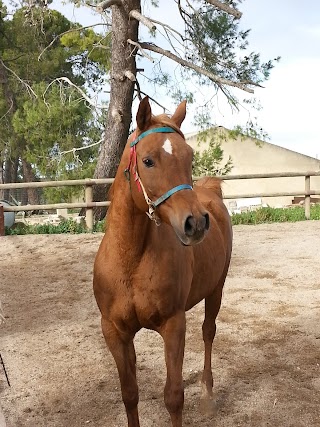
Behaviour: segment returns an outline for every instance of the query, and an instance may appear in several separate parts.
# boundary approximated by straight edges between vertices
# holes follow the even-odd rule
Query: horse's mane
[[[221,178],[215,177],[203,177],[195,183],[195,186],[200,187],[201,187],[212,190],[222,199],[223,197],[221,186]]]
[[[113,182],[108,190],[107,195],[107,199],[108,201],[112,201],[114,193],[114,187]]]

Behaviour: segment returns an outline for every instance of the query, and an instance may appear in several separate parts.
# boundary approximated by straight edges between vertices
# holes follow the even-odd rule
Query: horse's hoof
[[[206,398],[201,398],[200,401],[200,411],[203,415],[210,416],[215,416],[217,413],[217,407],[216,400],[212,397],[208,397]]]

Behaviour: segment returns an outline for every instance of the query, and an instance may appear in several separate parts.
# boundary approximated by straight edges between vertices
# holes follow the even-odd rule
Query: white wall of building
[[[234,139],[226,137],[221,139],[221,145],[224,152],[224,160],[226,161],[230,155],[234,164],[230,175],[254,174],[259,173],[320,171],[320,160],[286,149],[270,143],[261,141],[257,144],[255,140],[251,138],[239,138]],[[304,177],[297,177],[295,178],[273,178],[265,179],[235,180],[224,181],[223,186],[223,191],[225,196],[237,194],[255,194],[259,198],[259,193],[292,192],[299,191],[304,192],[305,184]],[[262,197],[262,203],[268,205],[275,207],[289,205],[293,202],[293,197]],[[208,147],[209,142],[204,142],[199,145],[196,134],[185,135],[187,141],[195,150],[202,151]],[[311,189],[316,191],[320,196],[320,177],[311,177]],[[226,130],[218,127],[217,132],[222,135],[226,135]]]

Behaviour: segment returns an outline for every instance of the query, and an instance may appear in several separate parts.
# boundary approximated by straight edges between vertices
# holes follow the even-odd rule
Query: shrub
[[[256,210],[232,215],[232,221],[233,225],[244,224],[256,224],[278,222],[292,222],[301,221],[305,220],[305,212],[304,207],[300,206],[295,207],[285,208],[279,208],[263,207]],[[320,205],[318,204],[316,205],[312,205],[310,211],[310,220],[320,220]]]
[[[29,225],[22,223],[16,223],[14,227],[10,228],[6,228],[6,235],[15,235],[38,234],[66,234],[64,233],[76,234],[87,233],[88,231],[84,223],[79,223],[71,219],[67,219],[62,221],[58,225],[49,224],[45,224]],[[94,224],[93,232],[104,232],[104,220]]]

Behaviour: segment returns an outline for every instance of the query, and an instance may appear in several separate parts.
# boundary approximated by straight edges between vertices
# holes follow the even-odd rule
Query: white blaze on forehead
[[[169,139],[166,139],[166,140],[163,145],[163,149],[169,154],[171,155],[172,153],[172,145]]]

